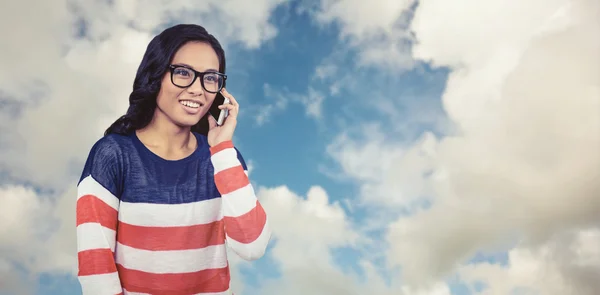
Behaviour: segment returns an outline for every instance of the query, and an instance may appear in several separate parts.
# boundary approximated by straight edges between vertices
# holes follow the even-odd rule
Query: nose
[[[202,78],[198,76],[194,81],[187,89],[188,93],[195,95],[198,95],[203,94],[204,90],[202,86],[201,79]]]

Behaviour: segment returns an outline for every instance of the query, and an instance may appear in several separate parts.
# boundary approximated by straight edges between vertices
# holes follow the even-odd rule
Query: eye
[[[191,71],[185,68],[177,68],[175,69],[174,70],[174,74],[181,77],[188,77],[192,76],[192,75]]]
[[[204,77],[205,82],[216,83],[219,81],[219,76],[216,74],[206,74]]]

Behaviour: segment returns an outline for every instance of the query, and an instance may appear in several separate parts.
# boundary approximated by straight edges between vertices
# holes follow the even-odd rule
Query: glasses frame
[[[213,71],[200,72],[193,69],[187,66],[181,65],[170,65],[169,68],[171,81],[174,86],[181,88],[186,88],[190,87],[194,83],[197,78],[200,78],[201,85],[204,90],[210,93],[219,93],[223,88],[225,84],[226,78],[227,80],[227,75],[219,72]],[[174,79],[174,70],[177,68],[185,68],[193,72],[194,76],[190,83],[186,86],[182,86],[175,84]],[[207,74],[216,74],[222,77],[223,82],[219,89],[215,92],[209,90],[205,87],[203,78]]]

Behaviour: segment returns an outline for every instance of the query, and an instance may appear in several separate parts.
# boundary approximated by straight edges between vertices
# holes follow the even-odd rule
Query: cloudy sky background
[[[125,112],[135,72],[150,38],[174,23],[196,23],[204,26],[224,44],[228,60],[229,90],[240,101],[241,111],[235,142],[251,166],[251,178],[273,225],[274,237],[265,258],[251,264],[231,257],[235,294],[372,294],[376,295],[557,294],[591,294],[600,288],[600,33],[600,2],[593,0],[375,0],[281,0],[129,1],[31,0],[0,3],[0,223],[0,294],[82,294],[76,279],[75,186],[90,147],[114,119]]]

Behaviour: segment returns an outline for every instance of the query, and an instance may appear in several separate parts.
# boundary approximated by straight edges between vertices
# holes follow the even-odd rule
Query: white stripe
[[[233,239],[226,235],[226,241],[228,246],[236,253],[242,258],[246,260],[255,260],[262,257],[264,254],[271,237],[271,232],[269,224],[268,219],[267,219],[264,226],[262,231],[258,238],[254,241],[247,244],[241,243]]]
[[[82,287],[82,295],[97,295],[114,294],[118,294],[122,292],[122,286],[121,288],[119,277],[117,272],[112,272],[114,273],[83,276],[79,276],[78,278]]]
[[[77,226],[76,230],[77,232],[77,246],[78,251],[82,251],[94,249],[105,249],[110,248],[114,253],[115,244],[115,240],[116,232],[113,230],[105,227],[98,223],[85,223]]]
[[[86,195],[93,195],[95,196],[114,209],[118,211],[119,205],[119,199],[110,192],[99,183],[90,175],[83,179],[78,186],[78,199]]]
[[[162,204],[121,202],[119,213],[119,221],[132,225],[165,227],[174,226],[187,226],[205,224],[221,220],[222,218],[222,209],[221,211],[222,202],[221,198],[215,198],[198,202],[179,204]]]
[[[233,148],[227,148],[222,150],[211,156],[211,161],[213,165],[214,169],[214,175],[224,170],[238,166],[242,165],[241,164],[237,156],[237,151]]]
[[[236,217],[240,216],[249,212],[256,207],[257,198],[256,197],[252,186],[249,182],[249,184],[241,188],[227,194],[222,195],[223,207],[223,215],[230,217]]]
[[[209,246],[201,249],[160,251],[155,251],[141,250],[117,243],[117,251],[116,262],[126,268],[136,270],[158,274],[167,273],[180,273],[195,272],[207,269],[222,268],[227,266],[227,260],[226,249],[224,245]]]

